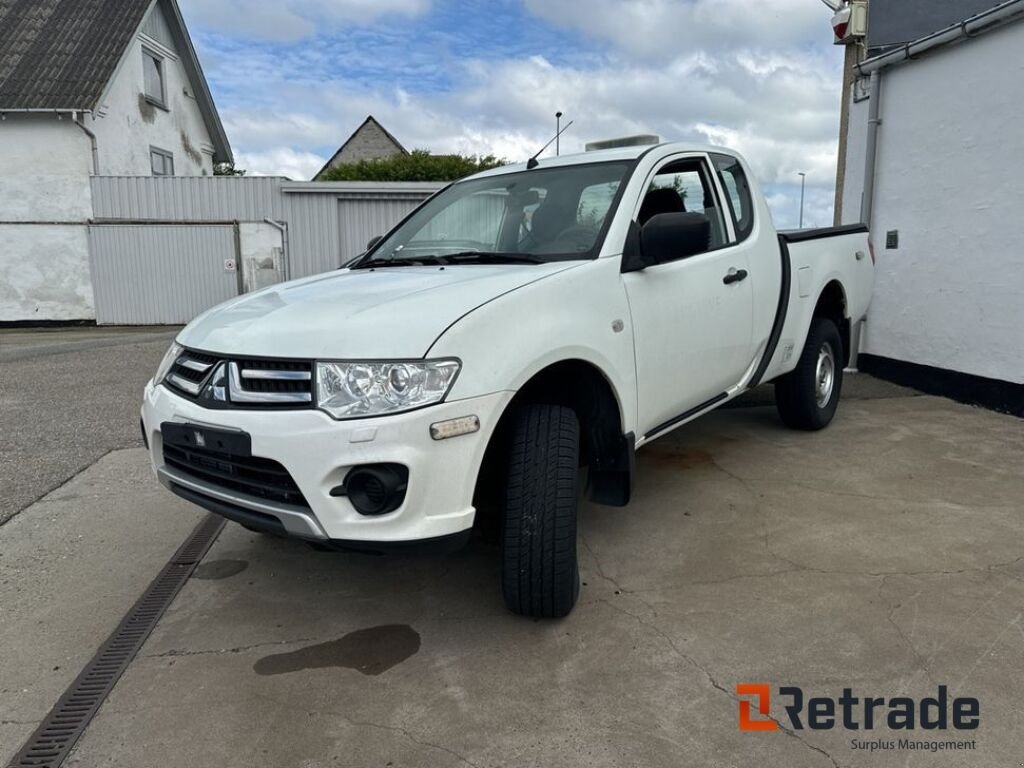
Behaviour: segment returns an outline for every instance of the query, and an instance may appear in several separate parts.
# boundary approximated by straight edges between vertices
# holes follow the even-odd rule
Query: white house
[[[93,214],[89,176],[212,175],[215,163],[232,161],[231,150],[176,0],[11,0],[0,5],[0,243],[0,322],[89,320],[95,317],[90,275],[87,223]]]
[[[867,57],[850,63],[845,146],[841,143],[837,223],[867,222],[871,227],[877,260],[875,295],[862,338],[859,368],[929,391],[1024,416],[1024,228],[1020,224],[1024,162],[1024,0],[919,3],[902,0],[868,0]]]

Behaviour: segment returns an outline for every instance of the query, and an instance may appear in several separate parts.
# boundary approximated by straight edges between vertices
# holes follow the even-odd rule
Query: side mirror
[[[710,221],[705,214],[686,212],[656,214],[650,218],[639,230],[632,247],[638,254],[631,253],[630,243],[631,237],[627,235],[627,246],[624,250],[622,272],[633,271],[650,266],[676,260],[703,253],[710,249]]]
[[[375,246],[382,240],[382,236],[378,235],[371,238],[367,243],[366,247],[366,251],[370,250]]]

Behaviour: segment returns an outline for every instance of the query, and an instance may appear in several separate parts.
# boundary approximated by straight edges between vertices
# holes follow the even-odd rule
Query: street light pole
[[[798,174],[801,178],[801,196],[800,201],[799,224],[799,228],[803,229],[804,209],[805,190],[806,172],[799,172]]]
[[[560,120],[563,114],[561,111],[556,111],[556,156],[560,156]]]

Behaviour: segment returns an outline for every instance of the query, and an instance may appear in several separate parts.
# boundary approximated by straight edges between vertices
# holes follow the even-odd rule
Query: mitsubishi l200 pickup
[[[578,597],[577,510],[581,494],[598,504],[623,506],[630,502],[636,450],[759,384],[772,381],[780,419],[794,429],[821,430],[835,416],[846,367],[873,290],[874,256],[865,226],[779,233],[746,161],[728,149],[669,143],[618,148],[506,166],[462,179],[438,192],[341,270],[271,286],[219,305],[184,327],[145,389],[141,421],[159,482],[183,498],[254,530],[304,539],[323,547],[376,552],[449,549],[466,543],[474,526],[497,533],[503,596],[510,610],[527,616],[556,617],[570,613]]]

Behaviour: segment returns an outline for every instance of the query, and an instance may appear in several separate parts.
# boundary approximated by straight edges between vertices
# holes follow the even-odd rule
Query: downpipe
[[[881,91],[881,81],[880,70],[876,69],[870,73],[869,90],[869,111],[865,157],[864,184],[861,205],[860,221],[871,229],[875,181],[875,174],[879,127],[881,123],[880,111]]]
[[[93,175],[99,176],[98,145],[96,135],[84,124],[84,113],[75,112],[72,117],[73,121],[86,135],[90,140],[92,163]]]

